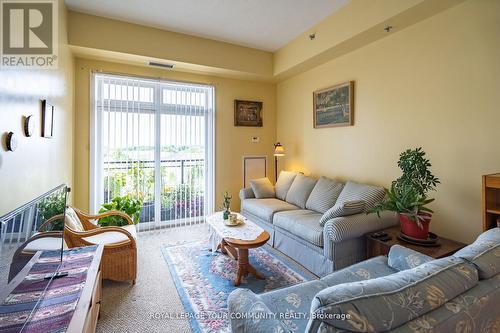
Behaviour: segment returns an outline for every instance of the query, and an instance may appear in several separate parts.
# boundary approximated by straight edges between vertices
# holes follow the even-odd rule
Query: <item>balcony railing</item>
[[[183,159],[165,159],[160,161],[160,216],[159,221],[174,221],[199,217],[204,215],[205,190],[205,179],[204,174],[205,160],[198,158],[185,158]],[[113,197],[120,196],[130,193],[134,193],[143,197],[144,202],[140,216],[140,223],[155,222],[155,161],[144,159],[132,161],[112,161],[104,163],[104,202],[109,202]]]

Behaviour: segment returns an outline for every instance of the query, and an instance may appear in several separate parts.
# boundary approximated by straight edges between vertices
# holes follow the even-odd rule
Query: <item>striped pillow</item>
[[[306,202],[306,209],[312,210],[321,213],[325,213],[329,209],[334,206],[343,188],[343,184],[330,179],[325,177],[321,177],[316,184],[308,198]]]
[[[338,204],[346,201],[361,200],[365,201],[365,206],[364,211],[366,212],[370,209],[377,203],[383,200],[385,196],[385,191],[383,187],[380,187],[357,183],[351,181],[347,181],[345,185],[337,200]]]
[[[362,200],[355,200],[349,201],[339,202],[323,214],[320,220],[320,225],[324,226],[327,221],[334,218],[339,217],[352,215],[360,213],[364,211],[366,203]]]
[[[297,174],[296,172],[282,171],[281,171],[279,175],[278,179],[275,185],[276,198],[277,198],[281,200],[285,200],[288,192]]]
[[[274,198],[275,196],[275,191],[274,187],[267,177],[266,178],[262,178],[250,180],[250,184],[255,196],[257,199],[270,198]]]

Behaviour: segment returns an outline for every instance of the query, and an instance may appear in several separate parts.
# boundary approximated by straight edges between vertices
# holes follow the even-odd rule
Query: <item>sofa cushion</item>
[[[281,171],[279,175],[278,179],[275,185],[276,198],[283,200],[285,200],[288,192],[297,174],[296,172],[285,171]]]
[[[106,232],[92,236],[81,238],[84,240],[92,244],[107,245],[119,243],[125,241],[129,241],[129,238],[123,233],[115,231],[106,231]],[[137,237],[135,225],[127,225],[125,226],[119,227],[129,232],[134,239],[138,238]]]
[[[418,266],[424,263],[434,260],[432,257],[426,255],[408,248],[401,246],[396,244],[396,245],[391,246],[388,256],[388,265],[396,270],[400,271],[413,268]]]
[[[266,199],[248,199],[244,200],[241,204],[242,212],[247,212],[271,224],[273,223],[273,217],[276,212],[292,210],[298,210],[298,207],[281,200],[274,198],[268,198]]]
[[[342,190],[343,184],[330,179],[325,177],[321,177],[315,185],[306,202],[306,209],[312,210],[317,212],[324,213],[329,209],[334,206],[336,201]]]
[[[250,185],[256,198],[258,199],[267,198],[274,198],[275,196],[275,191],[274,187],[267,177],[263,178],[262,178],[250,180]]]
[[[462,258],[472,263],[478,270],[480,279],[488,279],[499,273],[500,273],[500,228],[493,228],[481,234],[474,243],[456,252],[454,256]]]
[[[309,322],[309,332],[315,331],[323,321],[339,329],[357,332],[385,332],[396,328],[441,306],[450,300],[475,286],[478,282],[477,272],[472,265],[461,259],[453,257],[448,257],[429,262],[412,269],[402,271],[390,275],[369,280],[342,284],[327,288],[318,293],[312,303],[311,310],[318,319]],[[351,317],[345,320],[339,320],[335,318],[347,314]]]
[[[389,275],[397,272],[397,270],[388,266],[388,260],[386,256],[376,256],[378,257],[371,258],[334,272],[320,279],[330,287],[336,285],[348,282],[353,282],[371,279]]]
[[[317,181],[317,180],[311,177],[304,176],[303,174],[298,174],[295,178],[287,194],[286,199],[287,202],[295,205],[303,209],[305,208],[306,202]]]
[[[366,212],[372,208],[377,203],[383,200],[385,196],[385,189],[381,187],[374,186],[348,181],[344,186],[342,191],[337,199],[337,203],[341,203],[345,201],[362,200],[366,202],[364,210]]]
[[[319,223],[323,226],[329,220],[338,217],[347,216],[357,214],[363,212],[366,205],[365,201],[361,200],[355,200],[351,201],[345,201],[336,203],[333,207],[326,211],[322,216]]]
[[[307,241],[317,246],[322,247],[323,245],[323,227],[318,223],[321,217],[320,213],[315,212],[308,210],[294,210],[292,211],[279,212],[274,215],[273,224],[277,227],[284,229],[298,237]]]

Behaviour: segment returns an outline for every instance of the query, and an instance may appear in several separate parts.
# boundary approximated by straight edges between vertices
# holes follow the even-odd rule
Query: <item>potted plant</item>
[[[224,194],[223,192],[223,201],[221,209],[223,210],[223,218],[224,220],[228,220],[229,219],[230,211],[230,205],[232,197],[229,194],[227,190]]]
[[[101,210],[100,208],[99,213],[101,213],[112,210],[115,210],[123,212],[129,215],[132,219],[135,224],[138,224],[140,219],[140,214],[143,204],[143,199],[140,197],[134,197],[129,194],[129,195],[114,197],[110,202],[103,204]],[[123,226],[128,224],[125,219],[119,216],[109,216],[99,219],[99,226]]]
[[[401,229],[404,234],[410,237],[420,239],[428,239],[429,226],[433,211],[426,206],[435,200],[427,197],[428,191],[435,191],[436,187],[440,182],[438,178],[430,172],[431,162],[425,157],[425,153],[421,147],[414,149],[409,149],[400,154],[399,160],[397,164],[402,171],[402,175],[391,184],[391,188],[386,190],[386,196],[383,201],[374,206],[374,208],[369,212],[378,214],[382,211],[392,211],[398,214],[401,225]]]

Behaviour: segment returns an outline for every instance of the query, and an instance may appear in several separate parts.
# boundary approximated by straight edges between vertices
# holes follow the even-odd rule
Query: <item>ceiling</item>
[[[275,51],[331,14],[349,2],[351,0],[140,0],[65,0],[67,6],[72,10],[158,28],[227,42],[268,51]]]

